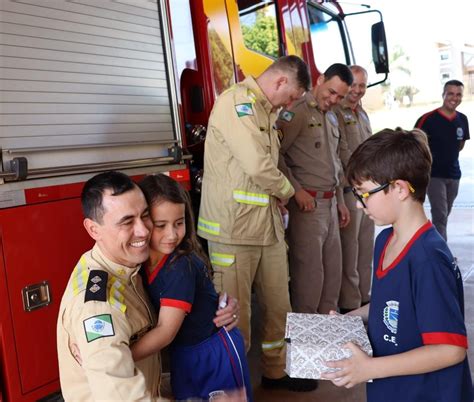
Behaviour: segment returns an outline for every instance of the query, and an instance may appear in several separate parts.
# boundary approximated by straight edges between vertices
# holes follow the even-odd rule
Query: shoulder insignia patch
[[[283,120],[289,122],[291,122],[295,114],[296,113],[287,110],[283,110],[280,116],[280,118]]]
[[[107,287],[108,273],[104,271],[98,270],[91,270],[89,274],[88,282],[87,282],[84,302],[93,301],[107,301]]]
[[[248,89],[247,90],[247,95],[253,104],[254,103],[256,102],[256,96],[252,90]]]
[[[112,317],[110,314],[102,314],[100,315],[96,315],[84,320],[83,323],[86,338],[88,343],[100,338],[113,336],[115,335]],[[98,272],[103,272],[102,270]]]
[[[71,286],[72,284],[72,290],[74,295],[78,295],[82,291],[85,289],[87,283],[88,277],[88,273],[89,273],[86,260],[84,256],[82,256],[76,266],[73,272]]]
[[[367,123],[369,123],[369,119],[367,114],[366,113],[366,112],[361,110],[359,113],[359,116],[363,118],[363,120]]]
[[[343,118],[345,123],[348,125],[352,124],[356,124],[357,123],[354,118],[352,114],[350,113],[343,113]]]
[[[127,307],[125,303],[125,298],[124,294],[125,286],[118,278],[112,276],[110,279],[110,284],[109,295],[108,300],[111,306],[119,310],[123,313],[127,312],[126,311]]]
[[[330,121],[333,126],[338,127],[338,123],[337,119],[335,115],[332,111],[328,111],[327,113],[327,117],[329,121]]]
[[[233,91],[236,87],[236,84],[233,84],[233,85],[226,89],[220,94],[223,95],[231,91],[232,89]]]
[[[243,103],[241,104],[235,105],[235,107],[238,117],[248,116],[249,115],[253,115],[252,103]]]

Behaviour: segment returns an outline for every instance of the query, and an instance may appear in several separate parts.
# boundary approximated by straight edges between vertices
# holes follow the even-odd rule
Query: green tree
[[[234,74],[232,57],[225,47],[215,29],[209,27],[208,35],[211,47],[211,53],[213,68],[213,72],[216,90],[218,95],[226,89],[230,87],[234,82]]]
[[[275,17],[270,16],[266,16],[262,10],[256,12],[255,24],[251,25],[243,25],[242,30],[244,43],[247,48],[275,57],[278,57],[278,36]]]

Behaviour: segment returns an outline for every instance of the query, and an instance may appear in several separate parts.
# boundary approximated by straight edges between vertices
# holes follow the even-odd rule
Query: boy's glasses
[[[391,184],[395,182],[395,180],[393,180],[389,182],[381,185],[382,186],[376,187],[376,188],[364,193],[358,193],[356,189],[353,186],[352,191],[352,192],[356,199],[358,201],[362,204],[363,208],[367,208],[367,207],[364,201],[367,198],[371,195],[381,191],[388,187]],[[407,180],[408,187],[411,193],[414,193],[415,191],[414,187]]]

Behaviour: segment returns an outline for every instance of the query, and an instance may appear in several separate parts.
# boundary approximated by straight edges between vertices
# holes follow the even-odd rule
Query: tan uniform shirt
[[[261,246],[274,244],[284,239],[284,230],[280,213],[277,206],[277,199],[287,199],[295,193],[289,181],[278,168],[279,143],[278,132],[275,127],[277,115],[272,106],[252,77],[247,77],[244,81],[234,86],[220,96],[216,101],[209,120],[204,155],[204,172],[201,205],[198,223],[198,234],[211,241],[228,244],[255,245]]]
[[[137,268],[129,268],[118,265],[105,258],[96,244],[93,249],[83,255],[72,273],[61,302],[57,326],[57,343],[61,386],[63,395],[66,401],[91,401],[95,400],[110,401],[124,400],[143,401],[155,401],[159,391],[161,369],[158,353],[136,363],[133,362],[129,345],[154,326],[156,320],[145,293]],[[102,291],[106,301],[96,300],[85,301],[86,297],[95,298]],[[97,271],[107,271],[108,278],[98,276]]]
[[[325,113],[319,110],[315,99],[311,92],[307,92],[303,99],[297,102],[291,110],[282,112],[278,121],[278,126],[282,129],[283,137],[281,144],[279,167],[289,179],[296,191],[303,189],[315,191],[333,191],[337,189],[337,202],[343,202],[342,191],[338,187],[343,178],[342,166],[338,155],[340,142],[340,137],[336,115],[331,110]]]
[[[341,141],[340,156],[344,169],[346,167],[350,157],[358,146],[372,135],[372,131],[369,119],[367,114],[359,104],[355,109],[351,109],[344,101],[334,109],[339,121],[339,127],[341,135]]]

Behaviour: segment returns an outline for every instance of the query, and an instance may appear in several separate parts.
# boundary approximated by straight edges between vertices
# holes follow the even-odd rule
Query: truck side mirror
[[[389,74],[389,67],[388,52],[385,33],[384,25],[383,20],[372,25],[371,33],[372,41],[372,54],[373,60],[375,67],[376,73],[382,73]]]

